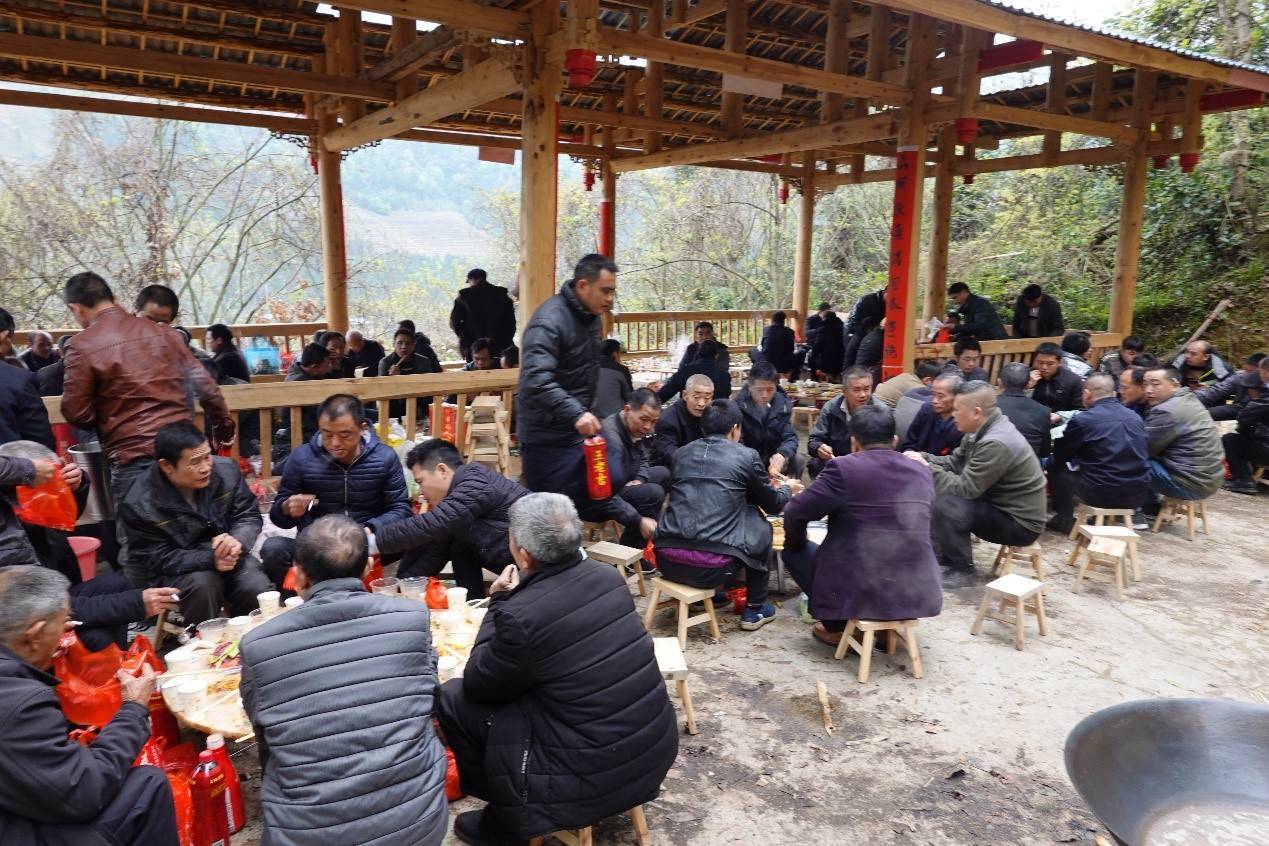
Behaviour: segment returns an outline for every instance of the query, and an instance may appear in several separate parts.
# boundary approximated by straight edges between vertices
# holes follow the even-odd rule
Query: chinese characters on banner
[[[916,224],[916,193],[923,186],[921,152],[918,148],[905,146],[897,151],[889,261],[888,285],[886,291],[886,322],[883,351],[882,380],[888,379],[903,372],[903,358],[909,335],[913,330],[908,292],[908,281],[913,255],[912,229]]]

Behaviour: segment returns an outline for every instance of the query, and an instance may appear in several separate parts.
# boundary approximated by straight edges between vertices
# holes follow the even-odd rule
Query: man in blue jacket
[[[285,465],[274,504],[270,512],[270,521],[280,529],[298,528],[301,532],[319,518],[328,514],[344,514],[376,533],[386,524],[412,516],[403,470],[395,451],[379,441],[366,423],[361,403],[355,396],[335,393],[317,408],[318,433],[289,457]],[[264,543],[260,554],[264,568],[275,585],[281,585],[293,560],[295,539],[274,536]]]

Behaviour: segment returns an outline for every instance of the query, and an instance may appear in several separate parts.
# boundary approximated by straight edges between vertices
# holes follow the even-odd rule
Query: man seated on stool
[[[1033,357],[1033,368],[1030,383],[1033,388],[1032,399],[1048,407],[1054,413],[1079,410],[1082,406],[1082,378],[1070,369],[1062,366],[1063,349],[1053,342],[1046,342],[1038,345]]]
[[[652,466],[649,440],[661,415],[661,405],[655,394],[646,387],[634,391],[622,410],[604,419],[602,433],[606,441],[606,452],[613,494],[608,500],[580,502],[579,511],[584,518],[596,522],[615,520],[625,528],[619,542],[625,545],[640,548],[651,538],[668,488],[670,470],[663,466]]]
[[[930,472],[894,451],[897,441],[892,413],[886,407],[868,406],[853,414],[850,433],[851,452],[830,460],[810,486],[786,504],[783,561],[808,598],[810,612],[818,621],[811,630],[816,639],[836,647],[850,619],[881,621],[934,617],[941,612],[943,586],[931,540],[931,517],[935,491]],[[807,522],[828,516],[828,533],[821,546],[806,541]]]
[[[770,362],[758,361],[750,370],[746,385],[737,393],[735,400],[742,414],[742,443],[757,452],[771,475],[785,475],[793,479],[800,479],[805,466],[805,458],[797,454],[798,438],[791,424],[792,403],[783,389],[779,387],[779,374]]]
[[[529,491],[479,462],[464,463],[456,447],[449,441],[433,438],[414,446],[407,455],[406,462],[430,507],[425,513],[388,523],[371,535],[371,552],[391,555],[404,553],[397,577],[438,575],[447,561],[452,562],[455,582],[468,590],[469,597],[477,598],[485,596],[483,569],[499,572],[512,562],[507,543],[510,506]]]
[[[1042,462],[1051,455],[1051,430],[1053,423],[1053,414],[1047,407],[1027,396],[1025,391],[1030,378],[1030,370],[1021,362],[1011,362],[1002,367],[997,381],[1002,392],[997,399],[998,408],[1024,436]]]
[[[1150,407],[1145,418],[1145,425],[1152,491],[1158,495],[1184,500],[1203,500],[1220,488],[1224,478],[1222,441],[1217,424],[1189,388],[1182,386],[1180,373],[1174,367],[1157,367],[1146,372],[1144,384],[1146,399]],[[1147,506],[1147,513],[1157,510]]]
[[[1049,468],[1049,482],[1055,515],[1046,525],[1062,535],[1071,532],[1076,498],[1092,507],[1138,509],[1147,500],[1150,477],[1147,460],[1145,427],[1139,415],[1125,407],[1115,395],[1115,379],[1106,373],[1094,373],[1085,381],[1083,399],[1086,410],[1069,420],[1063,436],[1054,443],[1053,460]],[[1134,518],[1135,527],[1146,528],[1144,516]],[[1079,466],[1073,470],[1068,467],[1068,462]]]
[[[1236,431],[1225,434],[1222,441],[1231,476],[1230,480],[1223,485],[1224,489],[1236,493],[1254,495],[1258,492],[1258,485],[1253,479],[1253,464],[1269,465],[1269,357],[1259,361],[1258,375],[1262,387],[1254,391],[1253,395],[1238,414]]]
[[[953,417],[953,403],[956,392],[964,382],[959,373],[945,372],[935,378],[931,384],[930,399],[916,412],[901,442],[900,450],[922,452],[938,455],[949,455],[960,443],[963,436]]]
[[[713,382],[708,376],[694,375],[688,379],[679,400],[664,410],[657,422],[654,432],[652,451],[654,463],[670,468],[675,451],[689,443],[703,437],[701,430],[701,417],[713,399]]]
[[[118,711],[87,747],[68,738],[68,722],[55,692],[58,680],[49,674],[62,635],[72,629],[66,577],[46,567],[18,565],[0,570],[0,717],[0,829],[0,843],[51,846],[89,846],[94,843],[127,846],[179,846],[171,788],[161,769],[132,765],[151,733],[148,706],[155,689],[155,673],[147,665],[139,678],[122,671],[117,674],[122,703]]]
[[[935,360],[923,360],[918,362],[915,368],[915,376],[919,381],[919,385],[904,392],[894,404],[894,411],[896,434],[902,444],[912,423],[922,407],[932,399],[932,382],[943,372]],[[882,390],[899,376],[880,385],[874,395],[885,401],[884,396],[879,396]]]
[[[906,451],[906,456],[932,469],[937,496],[934,503],[932,540],[941,564],[957,582],[974,573],[970,534],[992,543],[1020,546],[1032,544],[1044,529],[1046,516],[1045,480],[1034,451],[1010,421],[996,407],[996,391],[985,382],[971,381],[957,388],[953,414],[957,427],[965,436],[953,453],[945,457]]]
[[[490,605],[462,677],[446,682],[441,691],[440,725],[457,761],[463,792],[487,801],[485,809],[458,814],[454,833],[463,843],[502,846],[561,830],[586,827],[655,799],[678,751],[676,718],[658,667],[651,639],[638,616],[623,577],[610,566],[583,557],[581,525],[570,499],[557,493],[532,493],[518,500],[510,510],[509,548],[516,564],[505,569],[492,586]]]
[[[809,471],[812,478],[816,477],[825,465],[836,456],[849,454],[851,447],[853,416],[860,410],[868,406],[884,407],[882,403],[872,396],[872,380],[870,372],[865,368],[852,365],[842,375],[843,393],[838,397],[825,404],[808,438]]]
[[[222,607],[227,604],[234,615],[244,615],[258,607],[257,594],[272,589],[268,578],[250,551],[263,527],[258,504],[234,460],[212,455],[206,436],[188,421],[165,424],[155,436],[154,453],[157,460],[131,487],[119,511],[127,531],[130,554],[152,585],[164,584],[179,590],[181,612],[187,626],[221,616]]]
[[[772,487],[769,471],[755,451],[741,443],[741,412],[733,400],[715,400],[704,415],[702,426],[705,437],[679,450],[675,457],[669,501],[656,530],[655,548],[662,579],[695,587],[723,588],[730,577],[743,567],[746,573],[747,601],[740,625],[743,630],[756,630],[774,618],[776,608],[767,602],[772,528],[761,512],[779,514],[792,494],[802,489],[797,480],[788,480],[779,487]]]
[[[318,432],[287,459],[270,516],[271,523],[282,529],[297,528],[302,531],[321,516],[338,513],[352,518],[375,533],[389,523],[413,516],[401,464],[395,451],[381,442],[366,424],[361,401],[350,394],[335,394],[324,401],[317,409]],[[275,585],[281,586],[292,563],[295,539],[273,536],[264,542],[261,555],[265,571]]]

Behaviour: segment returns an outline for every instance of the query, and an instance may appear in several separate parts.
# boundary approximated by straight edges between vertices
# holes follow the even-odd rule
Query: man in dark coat
[[[594,254],[581,258],[574,271],[574,278],[536,309],[523,334],[519,384],[516,396],[516,429],[521,444],[523,477],[529,490],[561,492],[578,502],[586,497],[582,440],[600,432],[601,422],[592,411],[599,365],[601,315],[612,310],[617,288],[617,266],[607,258]]]
[[[712,380],[702,374],[688,378],[678,401],[664,408],[654,430],[652,453],[653,463],[669,467],[677,450],[687,444],[702,437],[701,424],[702,415],[714,398]]]
[[[1223,435],[1222,442],[1232,478],[1223,484],[1224,490],[1244,494],[1254,494],[1258,492],[1257,485],[1252,478],[1254,465],[1269,465],[1269,358],[1260,361],[1258,373],[1261,383],[1260,389],[1248,389],[1249,399],[1239,412],[1237,419],[1237,431]]]
[[[483,569],[498,572],[512,562],[507,544],[508,511],[513,503],[529,492],[516,482],[477,462],[464,463],[459,452],[449,441],[433,438],[411,448],[406,462],[430,507],[419,515],[386,524],[372,535],[372,551],[389,554],[405,553],[397,576],[434,576],[440,572],[447,561],[452,562],[455,582],[474,598],[484,597]]]
[[[831,380],[837,379],[842,370],[845,353],[845,339],[843,322],[831,310],[825,316],[808,358],[808,365],[812,370],[821,372]]]
[[[954,338],[972,337],[980,341],[991,340],[1001,340],[1008,338],[998,313],[992,303],[982,297],[972,294],[966,283],[958,282],[948,287],[948,295],[957,305],[958,322],[944,324]]]
[[[1195,390],[1195,396],[1209,411],[1214,420],[1223,421],[1236,420],[1242,409],[1259,394],[1262,383],[1260,375],[1260,365],[1266,356],[1264,352],[1252,354],[1245,359],[1241,369],[1231,373],[1217,383]]]
[[[963,338],[956,341],[953,346],[953,358],[946,363],[944,370],[957,373],[965,381],[977,380],[982,381],[989,381],[989,374],[979,365],[982,355],[981,345],[975,338]]]
[[[382,377],[405,375],[417,375],[443,372],[438,363],[428,356],[418,352],[418,335],[411,326],[398,327],[393,338],[394,351],[379,361],[378,375]],[[389,402],[389,415],[393,417],[404,417],[406,404],[404,399],[394,399]],[[425,414],[424,403],[418,403],[418,412],[420,417]]]
[[[53,349],[53,338],[49,333],[41,331],[32,332],[29,339],[30,343],[28,350],[17,357],[31,373],[36,373],[40,370],[57,362],[61,358]]]
[[[270,517],[272,523],[281,529],[297,528],[301,531],[318,518],[327,514],[342,513],[377,533],[387,524],[413,515],[400,462],[395,451],[380,441],[366,424],[361,402],[352,395],[337,394],[328,398],[317,410],[319,432],[290,456],[285,464]],[[275,585],[281,585],[292,562],[295,539],[271,536],[262,546],[261,557],[266,572]]]
[[[935,490],[930,472],[893,450],[897,442],[891,410],[879,403],[860,408],[852,417],[849,449],[828,462],[813,484],[786,505],[783,561],[809,600],[810,613],[819,621],[813,628],[815,638],[837,646],[848,619],[903,620],[937,616],[941,612],[942,594],[941,578],[931,540],[931,518]],[[828,516],[828,533],[822,545],[807,542],[806,523]]]
[[[1053,342],[1046,342],[1037,346],[1033,359],[1033,369],[1031,381],[1034,387],[1032,399],[1044,405],[1055,413],[1082,409],[1083,380],[1071,370],[1062,366],[1062,348]]]
[[[1145,340],[1132,334],[1122,340],[1118,350],[1103,355],[1100,360],[1098,369],[1118,380],[1124,371],[1136,365],[1136,358],[1145,352]]]
[[[625,405],[634,389],[631,371],[620,360],[621,342],[611,338],[605,340],[601,346],[601,350],[593,409],[593,413],[601,419],[617,412]]]
[[[571,502],[558,494],[538,493],[521,498],[510,511],[510,550],[517,565],[506,568],[492,586],[490,606],[461,679],[447,681],[441,692],[440,724],[456,758],[463,791],[489,802],[483,810],[460,813],[454,823],[455,834],[465,843],[499,846],[564,829],[585,827],[654,799],[677,754],[677,723],[654,654],[653,643],[636,612],[623,576],[611,566],[584,558],[581,549],[581,526]]]
[[[883,325],[886,313],[885,292],[883,289],[861,296],[852,307],[844,323],[844,344],[843,367],[849,367],[858,364],[867,367],[872,365],[869,361],[859,361],[859,353],[864,341]]]
[[[778,311],[773,314],[771,324],[764,329],[759,348],[764,358],[775,366],[780,373],[792,373],[796,366],[796,357],[795,353],[796,339],[794,331],[786,326],[786,314],[782,311]]]
[[[662,402],[666,402],[683,390],[688,379],[694,375],[701,374],[710,378],[714,386],[714,396],[729,396],[731,392],[731,375],[719,362],[720,348],[714,340],[706,340],[700,344],[698,356],[691,362],[680,367],[657,392],[657,398]]]
[[[213,360],[221,376],[242,380],[244,382],[250,382],[250,372],[244,356],[236,345],[233,333],[225,324],[218,323],[209,327],[206,334],[206,347],[213,355]]]
[[[943,372],[931,383],[929,399],[917,411],[901,441],[900,449],[939,455],[949,455],[960,443],[963,436],[953,417],[955,393],[964,382],[958,372]]]
[[[1186,500],[1203,500],[1217,491],[1223,483],[1223,450],[1218,425],[1188,387],[1183,387],[1181,374],[1173,367],[1159,366],[1146,371],[1145,380],[1145,394],[1150,407],[1144,419],[1151,476],[1150,486],[1156,494]]]
[[[1177,369],[1183,386],[1195,390],[1205,386],[1218,383],[1229,375],[1230,368],[1209,342],[1201,339],[1188,344],[1185,351],[1177,356],[1172,362],[1172,367]]]
[[[805,459],[797,454],[798,439],[791,422],[792,403],[783,389],[779,387],[779,375],[769,362],[757,362],[750,370],[748,380],[735,398],[743,418],[742,443],[757,452],[772,475],[782,474],[795,479],[800,478],[805,465]]]
[[[730,363],[729,348],[716,338],[712,322],[702,321],[695,325],[693,342],[685,349],[678,366],[682,368],[696,361],[700,356],[701,345],[708,341],[713,341],[718,347],[718,363],[725,372],[729,371]]]
[[[809,471],[812,478],[816,477],[825,465],[835,457],[850,454],[852,437],[851,424],[854,414],[861,409],[870,405],[884,405],[872,395],[872,380],[869,371],[861,367],[855,366],[847,369],[843,376],[843,394],[826,403],[809,435],[807,449]]]
[[[466,276],[466,288],[460,291],[455,300],[450,317],[450,325],[457,336],[461,353],[466,361],[471,361],[471,345],[477,338],[490,338],[494,343],[494,349],[503,350],[514,341],[516,326],[515,306],[506,288],[488,283],[486,270],[480,269],[471,269]]]
[[[150,736],[149,703],[155,689],[155,673],[147,665],[139,678],[119,672],[120,709],[89,746],[68,738],[68,722],[55,692],[58,680],[49,673],[61,635],[71,627],[66,578],[56,572],[39,566],[17,566],[0,570],[0,606],[6,610],[0,625],[0,785],[0,842],[7,846],[179,846],[171,788],[162,770],[149,766],[131,766]]]
[[[1020,362],[1012,362],[1002,366],[998,380],[1002,392],[997,399],[997,406],[1023,435],[1041,461],[1051,454],[1051,428],[1053,424],[1053,414],[1049,408],[1027,396],[1025,391],[1030,379],[1030,372],[1026,365]]]
[[[823,322],[824,315],[832,309],[832,304],[828,302],[821,302],[816,311],[806,318],[804,332],[804,342],[809,345],[813,343]]]
[[[652,466],[650,439],[661,415],[661,403],[648,388],[640,388],[633,392],[624,409],[604,419],[602,433],[606,442],[606,450],[613,495],[607,500],[589,502],[579,509],[584,519],[595,521],[615,520],[625,528],[620,543],[640,548],[652,536],[668,487],[670,472],[666,466]]]
[[[354,376],[356,369],[365,367],[364,376],[369,377],[377,376],[379,363],[386,355],[383,345],[373,339],[366,339],[360,331],[352,330],[347,335],[347,351],[344,358],[344,369],[340,376],[350,378]]]
[[[1028,284],[1023,290],[1015,303],[1012,326],[1014,338],[1030,338],[1057,337],[1063,335],[1065,327],[1061,306],[1057,300],[1043,292],[1042,286],[1035,284]]]

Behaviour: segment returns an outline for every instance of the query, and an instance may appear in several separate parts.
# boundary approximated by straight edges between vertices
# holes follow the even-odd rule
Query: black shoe
[[[1063,535],[1068,535],[1074,526],[1074,521],[1073,517],[1064,518],[1059,516],[1055,516],[1046,523],[1046,528],[1056,533]]]
[[[522,842],[506,831],[494,815],[487,808],[479,811],[469,811],[458,814],[454,822],[454,834],[461,841],[472,846],[521,846]]]
[[[1225,482],[1222,486],[1222,489],[1231,492],[1249,495],[1256,495],[1258,492],[1258,486],[1254,481],[1248,480],[1240,480],[1236,479]]]
[[[972,567],[948,567],[943,570],[943,588],[948,589],[954,589],[974,586],[977,582],[977,573]]]
[[[1133,514],[1132,521],[1132,528],[1137,531],[1144,531],[1150,529],[1151,525],[1151,521],[1141,509],[1136,509]]]

